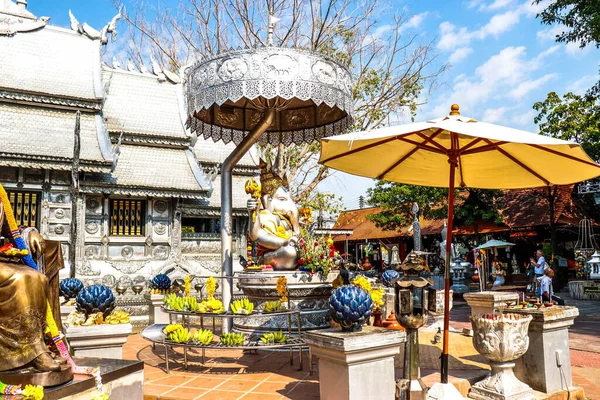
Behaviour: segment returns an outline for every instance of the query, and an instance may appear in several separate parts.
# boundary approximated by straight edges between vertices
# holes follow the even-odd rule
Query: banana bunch
[[[103,313],[101,312],[96,312],[98,313],[91,314],[87,317],[86,321],[81,324],[83,326],[89,326],[102,324],[104,322]]]
[[[205,300],[200,303],[197,307],[197,311],[201,313],[219,313],[224,312],[224,308],[223,303],[219,300],[212,298],[211,299]]]
[[[198,307],[198,303],[196,298],[192,296],[188,296],[184,298],[184,311],[195,312],[197,311]]]
[[[184,329],[182,325],[180,324],[168,324],[164,329],[164,333],[168,335],[169,334],[175,331],[180,329]]]
[[[231,305],[231,311],[235,314],[237,314],[248,315],[252,313],[254,309],[254,304],[247,298],[243,298],[245,299],[239,299],[234,301]]]
[[[248,180],[247,180],[245,184],[245,192],[250,195],[252,197],[257,199],[261,197],[260,195],[261,193],[261,185],[258,183],[252,178]]]
[[[173,293],[166,295],[163,298],[163,303],[166,307],[167,308],[172,309],[173,307],[171,306],[175,305],[177,298],[177,296]]]
[[[270,332],[263,334],[263,335],[260,340],[264,343],[267,344],[272,344],[276,343],[279,344],[283,344],[287,342],[287,335],[283,334],[284,333],[280,330],[277,332]]]
[[[186,329],[182,327],[180,327],[180,328],[170,332],[167,335],[168,340],[178,343],[186,343],[190,341],[191,337],[191,336],[190,332]]]
[[[238,346],[243,344],[245,340],[245,336],[241,333],[225,333],[220,336],[220,341],[223,345],[228,346]]]
[[[191,339],[193,343],[205,345],[207,345],[211,343],[213,339],[213,333],[211,330],[207,329],[201,329],[194,331],[194,332]]]
[[[280,303],[282,302],[278,301],[266,301],[263,307],[263,311],[267,313],[273,312],[284,311],[286,310],[285,306]]]
[[[125,311],[121,310],[114,310],[109,316],[105,318],[104,323],[107,324],[125,324],[130,322],[130,318],[129,314]]]

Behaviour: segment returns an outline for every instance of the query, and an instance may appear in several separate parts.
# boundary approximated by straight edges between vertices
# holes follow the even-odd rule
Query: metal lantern
[[[395,291],[396,295],[395,310],[396,319],[406,329],[407,337],[405,345],[405,355],[403,373],[403,378],[400,382],[400,387],[408,399],[426,399],[427,388],[420,378],[418,329],[423,326],[427,319],[429,296],[429,287],[434,284],[430,279],[419,276],[423,272],[429,272],[428,268],[416,253],[411,252],[400,266],[404,274],[395,283]]]
[[[588,259],[586,263],[587,267],[585,272],[588,279],[600,279],[600,253],[596,250],[593,254],[590,259]]]

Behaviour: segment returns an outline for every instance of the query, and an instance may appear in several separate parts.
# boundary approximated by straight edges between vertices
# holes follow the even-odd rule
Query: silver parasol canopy
[[[325,57],[305,50],[269,46],[265,47],[232,51],[198,63],[186,70],[185,79],[189,117],[187,123],[189,128],[206,139],[211,138],[215,141],[234,142],[237,146],[224,162],[221,168],[221,234],[223,282],[223,304],[228,311],[232,295],[232,169],[255,142],[290,145],[311,142],[327,136],[344,133],[352,124],[352,79],[348,69]],[[232,320],[224,319],[223,331],[228,332],[231,328]],[[272,43],[272,26],[270,26],[267,43]]]

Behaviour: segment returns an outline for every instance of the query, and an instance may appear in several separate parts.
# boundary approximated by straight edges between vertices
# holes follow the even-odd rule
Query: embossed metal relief
[[[101,206],[101,202],[102,200],[96,197],[87,197],[86,202],[86,210],[90,213],[95,213],[100,211]]]
[[[134,254],[134,250],[133,247],[129,246],[124,246],[121,250],[121,256],[126,259],[130,259]]]
[[[169,254],[169,250],[167,246],[156,246],[153,250],[152,254],[155,259],[159,260],[163,260],[167,258]]]
[[[186,73],[188,108],[193,113],[187,124],[191,130],[215,141],[222,140],[226,143],[232,141],[237,144],[258,121],[262,107],[258,103],[253,105],[257,112],[251,112],[251,107],[244,113],[235,103],[244,97],[250,100],[279,98],[294,101],[284,107],[288,112],[286,120],[283,110],[277,110],[274,123],[261,138],[261,142],[290,144],[316,140],[322,137],[341,133],[352,125],[351,114],[353,108],[351,75],[346,68],[318,54],[303,50],[285,48],[267,47],[240,50],[220,55],[189,68]],[[315,112],[315,104],[320,112]]]
[[[154,203],[154,210],[161,214],[167,211],[168,207],[168,203],[162,200],[156,200]]]
[[[63,219],[65,216],[65,210],[63,209],[56,209],[54,212],[54,217],[57,219]]]
[[[167,225],[161,222],[154,225],[154,230],[156,234],[161,235],[165,234],[167,230]]]
[[[143,268],[147,263],[144,261],[135,262],[133,261],[129,261],[123,262],[115,261],[110,263],[111,266],[118,271],[125,274],[132,274],[137,272]]]
[[[103,276],[102,281],[103,284],[110,288],[112,288],[116,286],[117,280],[113,275],[108,274]]]
[[[95,258],[99,255],[100,251],[100,250],[98,246],[90,245],[85,247],[85,251],[84,253],[86,258]]]
[[[94,234],[98,232],[100,228],[100,226],[99,222],[95,221],[90,221],[86,223],[85,228],[86,232],[90,234]]]
[[[54,226],[54,233],[57,235],[62,235],[65,231],[65,230],[64,226],[59,224]]]
[[[129,276],[125,275],[124,275],[120,277],[119,276],[117,284],[125,287],[128,288],[132,286],[132,280]]]

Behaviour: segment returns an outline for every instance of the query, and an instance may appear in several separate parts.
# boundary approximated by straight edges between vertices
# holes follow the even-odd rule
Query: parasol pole
[[[264,114],[256,125],[226,159],[223,164],[221,170],[221,201],[222,205],[221,214],[221,223],[222,275],[224,276],[222,280],[222,300],[225,310],[229,311],[231,302],[233,295],[233,287],[232,283],[233,271],[232,249],[233,245],[232,228],[232,216],[233,212],[232,199],[232,173],[234,167],[247,152],[260,138],[264,132],[268,129],[275,117],[275,111],[273,107],[269,107],[264,110]],[[233,318],[222,318],[222,333],[229,333],[233,324]]]
[[[450,285],[450,270],[452,242],[453,218],[455,179],[455,170],[458,165],[458,151],[457,153],[458,141],[456,135],[451,132],[451,149],[448,154],[448,161],[450,165],[450,170],[448,202],[448,217],[446,241],[446,249],[444,295],[444,320],[443,343],[443,349],[441,357],[441,383],[444,384],[448,383],[449,332],[450,306],[449,307]]]

